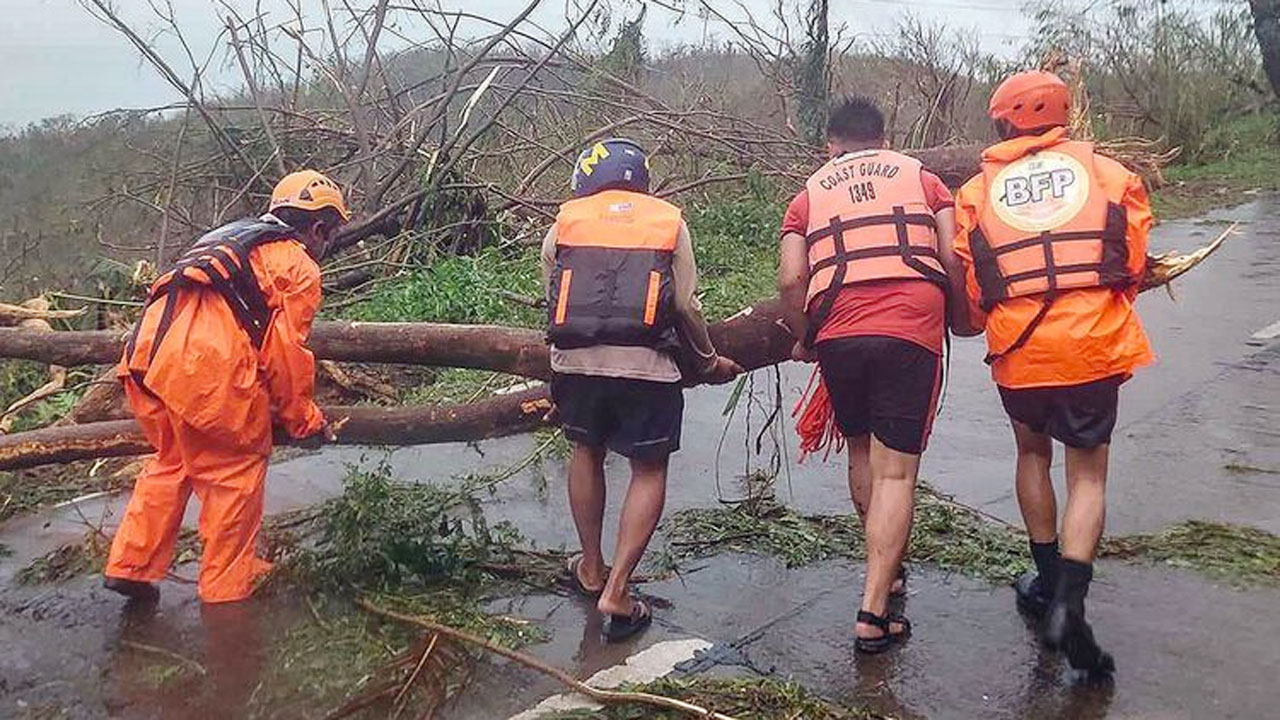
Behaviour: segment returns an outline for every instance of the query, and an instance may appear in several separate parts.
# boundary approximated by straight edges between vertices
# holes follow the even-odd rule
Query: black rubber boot
[[[146,582],[117,578],[107,577],[104,582],[104,588],[124,596],[135,602],[156,602],[159,598],[160,591],[156,585]]]
[[[1025,614],[1037,620],[1044,618],[1048,611],[1052,598],[1046,590],[1040,575],[1033,573],[1026,573],[1015,581],[1013,585],[1016,595],[1018,609]]]
[[[1087,672],[1091,677],[1098,678],[1109,676],[1115,671],[1114,659],[1099,647],[1095,639],[1091,628],[1085,619],[1084,601],[1092,578],[1092,565],[1063,558],[1061,565],[1061,573],[1056,594],[1050,607],[1045,628],[1045,640],[1047,644],[1064,652],[1072,668]]]
[[[1031,554],[1038,572],[1026,574],[1018,579],[1014,584],[1019,610],[1035,619],[1041,619],[1046,615],[1058,583],[1060,559],[1058,544],[1056,540],[1046,543],[1029,542]]]

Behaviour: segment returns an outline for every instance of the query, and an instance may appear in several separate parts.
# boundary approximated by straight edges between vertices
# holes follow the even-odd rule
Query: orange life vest
[[[982,292],[982,306],[988,310],[1003,299],[1091,287],[1125,287],[1131,283],[1127,268],[1126,215],[1123,206],[1107,197],[1096,178],[1093,145],[1085,142],[1064,141],[1007,163],[985,161],[982,170],[988,191],[979,218],[979,228],[970,237],[976,276]]]
[[[556,222],[556,266],[550,282],[548,340],[560,349],[605,345],[646,346],[673,352],[678,346],[675,322],[672,263],[682,224],[681,209],[651,195],[621,190],[607,190],[562,204]]]
[[[201,237],[173,266],[153,283],[146,302],[147,306],[160,302],[165,302],[159,323],[151,340],[151,351],[146,366],[154,359],[172,323],[175,293],[182,288],[208,288],[222,297],[240,326],[247,334],[254,348],[262,348],[271,315],[249,260],[250,253],[261,244],[290,239],[296,236],[296,230],[271,216],[260,219],[243,219],[222,226]],[[126,358],[132,358],[143,323],[140,319],[136,326],[126,348]]]
[[[888,150],[872,150],[846,154],[830,161],[807,180],[809,222],[806,235],[810,275],[806,303],[810,316],[809,345],[830,312],[840,287],[858,283],[903,279],[923,279],[946,285],[946,275],[939,260],[935,218],[927,200],[921,178],[922,164],[916,159]]]
[[[1109,198],[1098,182],[1092,143],[1064,140],[1009,162],[984,161],[982,169],[987,191],[970,244],[983,308],[988,311],[1007,298],[1043,295],[1043,307],[1010,346],[986,356],[989,363],[1022,347],[1043,319],[1060,291],[1096,287],[1127,288],[1133,281],[1128,272],[1127,216],[1118,199]]]

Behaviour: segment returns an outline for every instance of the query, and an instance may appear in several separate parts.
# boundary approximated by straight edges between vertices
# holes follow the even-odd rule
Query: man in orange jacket
[[[910,627],[904,616],[888,612],[890,595],[904,593],[902,559],[909,539],[918,470],[935,415],[942,380],[948,297],[961,301],[960,267],[952,249],[954,216],[952,196],[940,179],[914,159],[886,148],[883,113],[866,97],[845,99],[832,110],[828,124],[828,162],[814,174],[789,205],[781,229],[779,284],[788,326],[797,337],[796,359],[817,359],[837,428],[849,446],[848,480],[852,498],[867,533],[867,573],[856,628],[855,649],[868,653],[883,652],[905,637]],[[803,446],[813,448],[815,440],[804,433]]]
[[[1013,428],[1017,448],[1016,489],[1037,571],[1016,583],[1018,607],[1045,622],[1045,640],[1065,651],[1072,667],[1107,676],[1115,669],[1112,658],[1100,649],[1085,618],[1084,602],[1092,577],[1092,562],[1103,529],[1109,443],[1116,422],[1119,386],[1138,368],[1154,359],[1133,303],[1144,271],[1152,215],[1143,181],[1114,160],[1094,154],[1093,145],[1068,138],[1070,92],[1061,79],[1047,72],[1024,72],[1009,77],[993,94],[988,111],[1004,141],[984,150],[982,172],[963,186],[957,196],[957,252],[965,266],[971,326],[985,329],[992,373]],[[1056,499],[1050,478],[1053,438],[1064,444],[1068,494],[1059,537]]]
[[[307,170],[287,175],[274,189],[267,216],[233,222],[206,234],[153,285],[143,314],[117,368],[129,403],[145,435],[157,451],[141,473],[110,550],[105,587],[136,600],[156,600],[159,589],[153,584],[165,575],[172,561],[186,505],[192,491],[200,498],[199,533],[204,546],[198,585],[199,597],[208,604],[246,599],[271,565],[255,555],[263,508],[264,480],[273,443],[273,423],[293,438],[333,436],[313,399],[314,357],[305,345],[322,296],[319,263],[335,229],[350,218],[339,186],[318,172]]]

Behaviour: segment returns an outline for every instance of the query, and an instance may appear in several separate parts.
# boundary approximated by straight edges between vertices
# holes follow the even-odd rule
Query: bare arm
[[[803,342],[807,334],[806,297],[809,280],[808,249],[804,236],[793,232],[784,233],[781,241],[778,285],[783,307],[783,319],[789,329],[798,342]]]
[[[936,213],[939,258],[948,278],[948,290],[947,294],[950,328],[954,334],[967,337],[980,334],[983,329],[973,327],[969,314],[969,302],[965,285],[965,267],[955,250],[956,224],[956,215],[954,207],[942,209]]]

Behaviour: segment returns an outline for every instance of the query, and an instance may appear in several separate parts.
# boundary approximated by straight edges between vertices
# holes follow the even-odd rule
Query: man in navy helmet
[[[716,353],[696,296],[697,275],[691,238],[680,209],[649,194],[649,167],[644,151],[631,140],[613,139],[596,143],[577,158],[572,183],[573,198],[563,204],[543,243],[542,257],[549,312],[548,336],[553,374],[552,393],[564,432],[574,447],[568,478],[569,501],[583,550],[569,562],[569,577],[576,592],[597,600],[597,608],[610,618],[603,631],[611,642],[626,639],[646,628],[652,620],[652,607],[629,594],[628,583],[660,519],[665,500],[669,455],[679,448],[683,408],[682,380],[724,384],[743,371],[737,363]],[[623,506],[611,570],[604,562],[601,543],[605,498],[604,462],[607,449],[629,458],[632,476]]]

